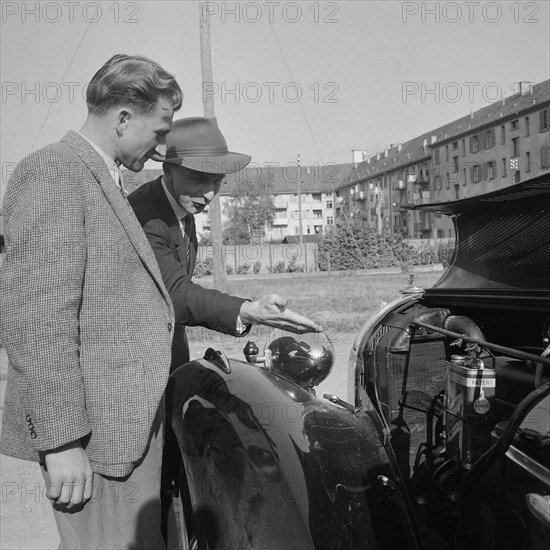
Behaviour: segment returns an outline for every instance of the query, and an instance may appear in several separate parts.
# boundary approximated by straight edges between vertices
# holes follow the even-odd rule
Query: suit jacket
[[[189,254],[177,219],[163,189],[161,177],[143,185],[129,195],[128,199],[141,223],[157,259],[164,282],[168,290],[174,306],[176,323],[172,351],[172,370],[189,361],[189,348],[184,326],[203,326],[212,330],[236,335],[236,324],[241,305],[245,300],[211,289],[205,289],[191,280],[195,264],[198,244],[193,220],[189,246]]]
[[[122,476],[128,474],[144,454],[153,421],[167,382],[174,322],[172,306],[152,250],[130,206],[113,181],[104,161],[83,137],[71,130],[61,141],[34,152],[21,161],[10,180],[4,199],[6,256],[0,271],[0,334],[8,354],[9,366],[0,451],[19,458],[37,460],[40,453],[82,438],[94,470],[105,475]]]

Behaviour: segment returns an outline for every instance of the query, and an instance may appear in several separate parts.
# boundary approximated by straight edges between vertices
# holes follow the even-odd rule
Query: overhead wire
[[[87,34],[93,22],[89,22],[77,46],[66,69],[61,78],[61,84],[63,83],[68,73],[72,66],[74,61]],[[50,102],[47,110],[43,120],[35,137],[29,149],[28,154],[32,151],[38,140],[44,128],[50,114],[54,102]]]
[[[298,101],[303,116],[322,163],[321,170],[325,168],[324,160],[317,141],[310,124],[301,99],[300,97]],[[344,221],[350,230],[350,234],[364,268],[367,269],[366,260],[363,253],[351,228],[350,229],[351,224],[348,216],[346,212],[342,210]],[[292,72],[288,63],[282,47],[280,43],[273,25],[270,20],[269,24],[279,50],[291,81],[295,82]],[[372,289],[381,303],[383,303],[379,294],[373,287]],[[336,194],[336,190],[332,181],[329,181],[334,194]]]

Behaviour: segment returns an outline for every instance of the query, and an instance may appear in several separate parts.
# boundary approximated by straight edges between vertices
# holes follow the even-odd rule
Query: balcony
[[[360,191],[354,195],[353,198],[355,200],[365,200],[367,197],[365,192],[364,191]]]
[[[417,232],[422,232],[431,231],[432,227],[431,220],[427,219],[426,220],[419,222],[415,222],[414,225],[414,230]]]
[[[277,198],[273,201],[274,207],[276,209],[287,209],[288,205],[288,201]]]
[[[287,226],[288,224],[288,218],[275,218],[273,221],[273,226],[278,227],[283,226]]]

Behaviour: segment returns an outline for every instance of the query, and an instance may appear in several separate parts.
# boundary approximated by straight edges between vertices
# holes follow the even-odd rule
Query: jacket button
[[[171,333],[173,329],[172,323],[168,323],[168,332]]]

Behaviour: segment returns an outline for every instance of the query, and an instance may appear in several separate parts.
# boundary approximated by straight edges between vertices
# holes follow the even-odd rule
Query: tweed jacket
[[[71,130],[61,141],[34,152],[20,162],[9,182],[4,199],[6,257],[0,269],[0,336],[7,351],[9,363],[0,451],[11,456],[39,461],[40,453],[79,439],[83,441],[94,471],[111,476],[126,476],[144,454],[155,414],[165,389],[169,370],[174,318],[172,306],[152,250],[129,204],[113,181],[104,160],[82,136]]]
[[[183,237],[178,221],[164,191],[160,178],[143,185],[129,195],[128,199],[141,223],[157,259],[164,282],[168,290],[174,306],[176,323],[172,351],[172,370],[189,361],[189,348],[184,326],[202,326],[220,332],[236,335],[236,323],[242,303],[246,300],[195,284],[191,281],[197,254],[197,239],[193,217],[188,253],[187,243]]]

